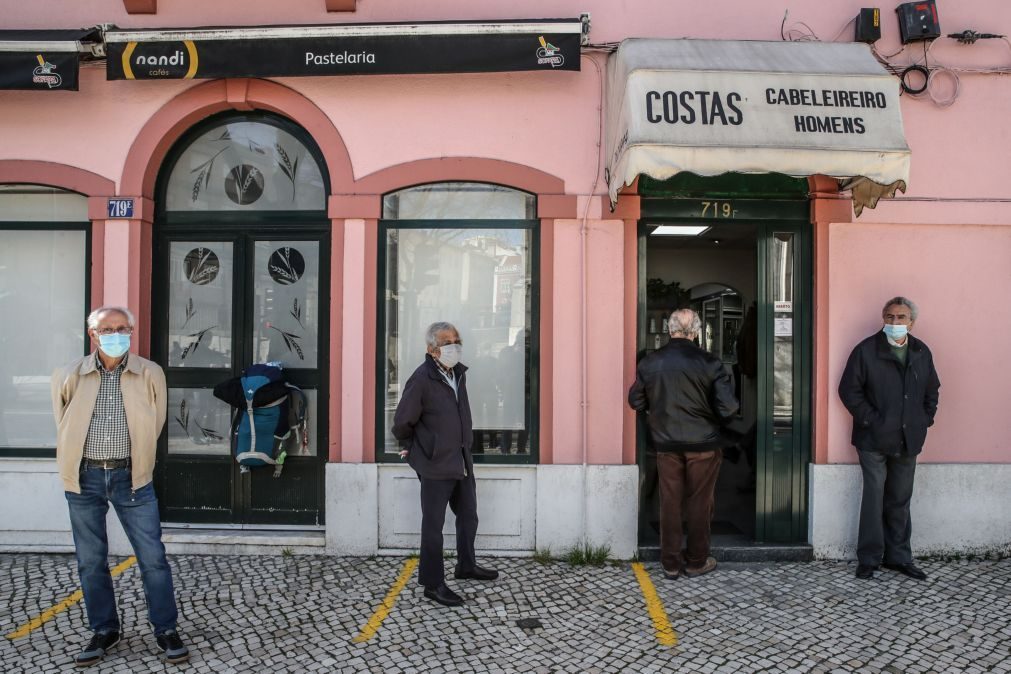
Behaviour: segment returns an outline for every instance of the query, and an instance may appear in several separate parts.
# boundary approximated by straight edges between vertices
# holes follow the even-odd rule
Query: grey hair
[[[435,322],[428,326],[425,337],[428,346],[434,348],[438,347],[436,336],[438,332],[449,330],[451,330],[459,334],[459,332],[455,326],[448,322]]]
[[[897,296],[888,300],[884,305],[882,309],[882,317],[891,305],[901,305],[909,308],[911,320],[915,321],[918,316],[918,307],[913,301],[903,296]]]
[[[116,312],[121,314],[126,317],[130,327],[135,327],[135,318],[131,311],[125,307],[110,305],[105,305],[94,310],[89,314],[86,320],[88,329],[97,329],[100,318],[102,314],[110,312]]]
[[[672,337],[679,334],[686,337],[698,334],[701,330],[701,321],[699,315],[692,309],[685,308],[673,311],[670,316],[669,321],[669,333]]]

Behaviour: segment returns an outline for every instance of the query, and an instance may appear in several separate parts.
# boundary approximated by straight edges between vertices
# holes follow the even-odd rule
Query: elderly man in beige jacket
[[[68,503],[79,572],[88,618],[94,636],[74,661],[80,667],[99,662],[120,639],[121,628],[108,563],[106,516],[111,502],[136,554],[157,644],[171,664],[186,661],[190,653],[176,631],[177,611],[171,573],[162,543],[158,504],[152,483],[157,441],[166,420],[166,379],[160,366],[129,351],[135,321],[129,309],[107,306],[93,311],[87,319],[88,333],[96,351],[52,374],[52,398],[57,430],[57,463]]]

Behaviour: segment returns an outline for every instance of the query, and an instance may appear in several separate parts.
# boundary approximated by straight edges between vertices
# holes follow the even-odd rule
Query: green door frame
[[[319,247],[320,290],[330,287],[330,243],[329,222],[317,212],[311,215],[301,214],[281,227],[244,214],[219,216],[217,220],[163,219],[156,229],[153,246],[153,306],[158,308],[152,312],[152,358],[166,369],[167,386],[205,389],[232,376],[237,376],[255,360],[251,342],[253,306],[254,242],[275,240],[317,242]],[[269,490],[290,488],[289,484],[262,478],[265,473],[248,473],[244,479],[233,456],[176,456],[168,454],[167,430],[160,436],[155,473],[156,488],[163,493],[178,488],[187,466],[195,466],[204,477],[212,470],[220,480],[229,475],[231,487],[230,505],[226,508],[210,508],[198,502],[175,508],[169,506],[170,500],[164,497],[158,499],[163,521],[196,523],[321,525],[325,523],[325,491],[324,476],[328,433],[325,412],[329,407],[328,361],[329,325],[328,307],[320,306],[318,363],[316,368],[286,370],[287,379],[299,388],[316,390],[316,419],[309,420],[315,427],[317,455],[309,457],[290,457],[285,464],[288,482],[312,491],[312,505],[295,510],[265,507],[252,497],[253,479],[264,482]],[[169,252],[171,244],[178,241],[214,241],[233,245],[232,305],[233,309],[232,366],[213,372],[203,368],[169,368],[167,339],[169,320]],[[188,492],[199,493],[193,483],[185,487]],[[195,482],[204,478],[187,477]]]
[[[694,176],[689,190],[650,189],[650,193],[663,195],[658,198],[643,193],[639,226],[637,352],[645,349],[646,321],[646,238],[648,226],[660,224],[736,223],[754,225],[758,227],[757,291],[758,309],[758,365],[761,379],[758,394],[757,432],[756,541],[791,543],[807,542],[808,500],[807,489],[811,447],[812,342],[813,318],[812,233],[807,195],[775,193],[770,189],[738,189],[724,182],[714,183],[712,193],[719,196],[700,198],[678,197],[678,193],[702,194],[704,180]],[[792,389],[794,406],[789,424],[774,424],[772,412],[773,390],[773,348],[775,319],[769,266],[775,234],[791,234],[794,238],[793,298],[798,298],[792,313],[793,355]],[[641,423],[637,439],[637,455],[642,455]],[[734,193],[768,198],[733,198]]]
[[[807,542],[808,465],[811,459],[811,427],[813,279],[811,272],[811,228],[804,223],[781,221],[764,223],[759,231],[758,260],[758,370],[761,375],[758,391],[758,434],[756,502],[756,540],[780,543]],[[792,413],[787,421],[781,421],[773,416],[775,376],[774,372],[775,324],[777,319],[790,321],[792,366],[791,379]],[[793,257],[792,296],[794,300],[791,313],[778,316],[774,306],[772,258],[776,235],[791,235],[796,243]]]

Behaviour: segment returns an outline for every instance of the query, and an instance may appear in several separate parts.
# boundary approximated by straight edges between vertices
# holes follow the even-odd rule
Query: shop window
[[[5,319],[0,325],[0,449],[0,456],[54,456],[56,435],[50,396],[50,377],[53,370],[89,352],[85,324],[88,302],[88,226],[86,197],[54,188],[26,185],[0,185],[0,310]]]
[[[468,367],[467,386],[474,424],[473,451],[477,462],[528,463],[537,460],[537,255],[536,199],[533,195],[500,186],[475,183],[441,183],[414,187],[385,196],[379,234],[380,256],[380,284],[377,412],[378,460],[395,460],[400,447],[389,431],[404,382],[423,361],[426,352],[425,331],[432,322],[447,321],[458,327],[463,345],[462,362]]]
[[[179,156],[168,179],[163,208],[169,211],[320,211],[326,209],[326,192],[321,171],[310,150],[289,131],[273,123],[242,118],[234,119],[212,127],[193,140]]]

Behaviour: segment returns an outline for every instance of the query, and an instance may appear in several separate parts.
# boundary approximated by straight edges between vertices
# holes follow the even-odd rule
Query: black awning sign
[[[579,71],[581,34],[579,21],[540,20],[535,22],[492,24],[400,24],[139,31],[110,31],[107,35],[107,79],[205,79],[229,77],[324,76],[345,75],[502,72],[519,71]]]
[[[62,52],[26,52],[0,52],[0,89],[41,90],[78,90],[78,54]]]
[[[0,29],[0,90],[78,90],[79,58],[95,58],[101,54],[101,35],[98,28],[84,29],[18,30]]]

